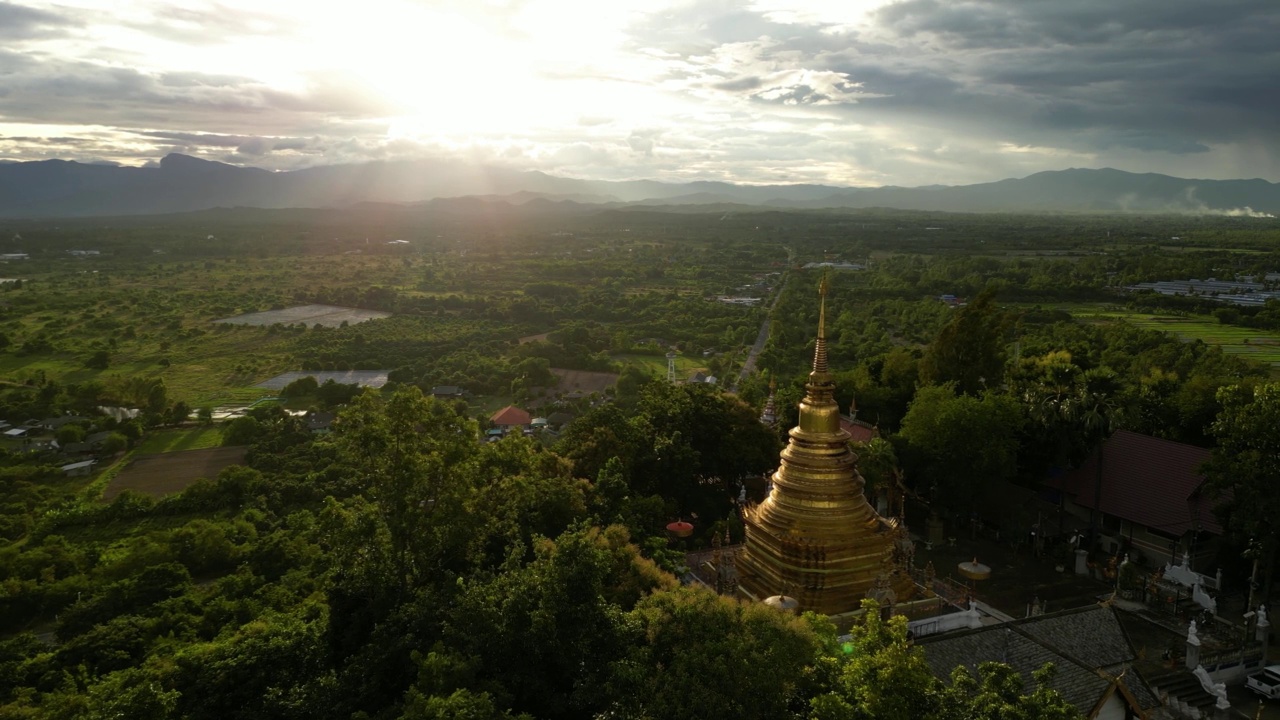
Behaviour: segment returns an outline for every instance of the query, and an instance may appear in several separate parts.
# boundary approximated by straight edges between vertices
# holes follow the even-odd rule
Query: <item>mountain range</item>
[[[237,166],[171,153],[153,167],[128,167],[57,160],[0,164],[0,218],[45,218],[144,215],[183,212],[223,207],[282,208],[343,208],[362,203],[418,204],[441,198],[467,197],[482,201],[523,205],[533,201],[560,205],[635,206],[752,206],[792,209],[887,207],[908,210],[964,212],[1134,212],[1272,216],[1280,214],[1280,185],[1263,180],[1191,180],[1156,174],[1137,174],[1111,169],[1074,169],[1040,172],[1024,178],[961,186],[850,188],[822,185],[738,185],[720,182],[593,181],[447,161],[417,160],[327,166],[284,172]]]

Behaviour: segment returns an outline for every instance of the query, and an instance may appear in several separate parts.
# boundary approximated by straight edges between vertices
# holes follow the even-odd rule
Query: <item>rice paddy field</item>
[[[1126,322],[1137,327],[1170,333],[1186,341],[1200,340],[1208,344],[1221,346],[1224,352],[1271,365],[1273,369],[1280,370],[1280,333],[1222,324],[1208,316],[1172,316],[1084,306],[1074,306],[1067,309],[1077,318],[1102,322]]]

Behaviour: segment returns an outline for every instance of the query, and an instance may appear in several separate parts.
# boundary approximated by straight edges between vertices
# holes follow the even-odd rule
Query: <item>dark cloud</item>
[[[299,130],[310,132],[332,126],[333,119],[374,117],[389,113],[388,105],[337,75],[317,75],[308,91],[302,94],[285,93],[247,78],[187,72],[149,74],[138,70],[0,49],[0,90],[6,97],[0,116],[11,122],[80,124],[85,122],[123,128],[171,128],[196,132],[213,127],[254,136],[277,132],[281,135],[293,135]]]
[[[934,106],[943,114],[962,113],[987,122],[1015,137],[1048,141],[1057,130],[1084,134],[1059,140],[1062,145],[1103,149],[1115,146],[1179,153],[1203,152],[1209,144],[1239,140],[1243,128],[1262,129],[1273,147],[1280,145],[1280,127],[1273,121],[1280,106],[1273,79],[1280,76],[1280,7],[1271,0],[1235,0],[1207,3],[1196,0],[1134,0],[1123,3],[1082,0],[1067,2],[1000,0],[954,3],[931,0],[909,0],[884,7],[877,15],[882,31],[899,42],[899,62],[942,73],[951,65],[961,80],[953,92],[937,96]],[[888,96],[867,104],[892,109],[905,99],[900,85],[880,87],[869,78],[866,85]]]
[[[749,36],[735,35],[737,15],[716,4],[701,13],[685,11],[697,32],[674,33],[678,41],[664,44],[660,32],[642,39],[663,50],[681,50],[694,35],[704,44],[684,52],[687,62],[670,75],[674,79],[699,75],[688,66],[713,56],[717,42],[742,43],[771,38],[755,47],[757,68],[784,65],[843,74],[858,91],[842,95],[800,83],[770,90],[758,71],[724,75],[723,63],[702,62],[703,87],[768,103],[835,103],[852,121],[889,124],[906,122],[969,137],[1090,152],[1119,148],[1176,154],[1202,154],[1215,144],[1258,142],[1273,156],[1280,156],[1280,93],[1274,89],[1280,70],[1280,5],[1273,0],[1130,0],[1121,4],[1106,0],[901,0],[873,13],[871,26],[852,28],[818,24],[770,25]]]
[[[53,12],[18,5],[0,0],[0,40],[15,40],[65,35],[68,29],[77,25],[75,21]]]
[[[158,140],[177,148],[200,151],[210,148],[235,148],[237,153],[245,156],[260,157],[279,150],[305,150],[312,144],[308,138],[251,136],[167,131],[142,131],[134,134],[143,137]]]

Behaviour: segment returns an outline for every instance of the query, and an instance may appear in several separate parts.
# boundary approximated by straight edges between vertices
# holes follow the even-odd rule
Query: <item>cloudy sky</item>
[[[158,2],[143,0],[0,1],[0,160],[72,159],[142,165],[171,152],[275,169],[380,159],[448,156],[585,178],[717,179],[753,183],[808,182],[863,186],[971,183],[1070,167],[1113,167],[1201,178],[1260,177],[1280,182],[1280,1],[1268,0],[417,0]]]

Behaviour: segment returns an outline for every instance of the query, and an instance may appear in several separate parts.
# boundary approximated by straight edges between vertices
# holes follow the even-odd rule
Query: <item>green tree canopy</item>
[[[968,395],[957,395],[951,385],[921,387],[909,408],[897,437],[903,446],[901,456],[907,480],[925,494],[930,494],[944,506],[958,510],[967,510],[975,506],[995,483],[1015,476],[1019,432],[1023,422],[1023,415],[1016,402],[1010,396],[987,392],[980,398]]]
[[[1224,503],[1223,512],[1228,530],[1242,542],[1253,540],[1260,545],[1266,571],[1266,584],[1269,589],[1280,527],[1280,493],[1276,493],[1276,484],[1280,477],[1280,383],[1267,383],[1253,387],[1235,385],[1222,388],[1217,395],[1223,409],[1210,429],[1217,443],[1204,469],[1213,493]]]
[[[957,392],[973,395],[1002,386],[1005,370],[1005,336],[1009,320],[995,303],[995,289],[989,286],[966,305],[956,309],[953,317],[928,346],[919,365],[920,381],[930,384],[954,383]]]

